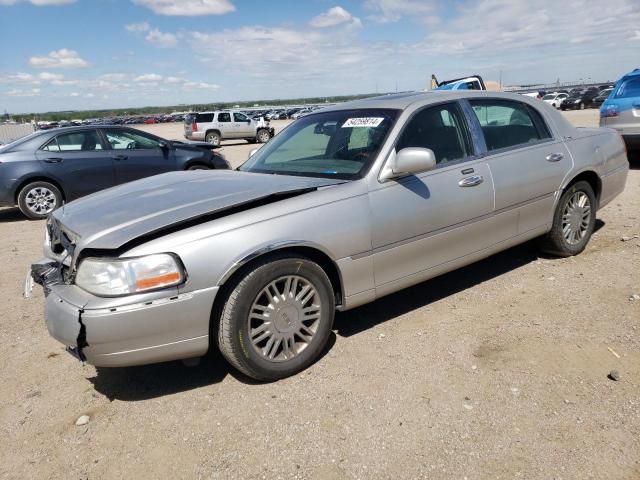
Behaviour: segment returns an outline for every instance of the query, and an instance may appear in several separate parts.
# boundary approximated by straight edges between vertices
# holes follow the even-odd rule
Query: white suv
[[[225,110],[223,111],[190,113],[185,116],[184,124],[185,138],[192,140],[206,141],[215,146],[219,146],[222,140],[231,139],[244,139],[251,143],[266,143],[274,134],[274,129],[262,118],[255,120],[238,111]]]

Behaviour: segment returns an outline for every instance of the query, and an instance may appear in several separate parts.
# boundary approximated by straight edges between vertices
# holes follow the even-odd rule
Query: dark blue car
[[[0,206],[17,206],[30,219],[42,219],[62,204],[91,193],[137,179],[176,170],[213,169],[228,169],[229,165],[223,157],[211,150],[211,144],[171,141],[134,129],[116,126],[88,126],[63,128],[37,132],[0,148]]]

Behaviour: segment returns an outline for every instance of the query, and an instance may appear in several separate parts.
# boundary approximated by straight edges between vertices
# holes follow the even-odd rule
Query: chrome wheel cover
[[[271,282],[259,292],[252,305],[249,313],[247,325],[249,337],[253,350],[264,359],[273,362],[282,362],[290,360],[298,355],[310,344],[318,330],[320,323],[322,308],[320,296],[313,284],[303,277],[295,275],[286,275]]]
[[[562,229],[564,238],[567,243],[571,245],[576,245],[580,243],[587,233],[590,224],[592,212],[589,198],[583,191],[579,191],[572,194],[565,205],[562,218]]]
[[[45,215],[51,213],[56,208],[57,200],[55,194],[49,189],[45,187],[37,187],[28,191],[25,197],[25,203],[28,209],[35,214],[40,215]]]
[[[258,138],[261,143],[265,143],[269,141],[270,137],[269,133],[263,130],[259,132],[258,137]]]

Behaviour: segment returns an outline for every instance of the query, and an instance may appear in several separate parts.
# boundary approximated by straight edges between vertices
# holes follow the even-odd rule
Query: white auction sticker
[[[342,128],[365,127],[376,127],[380,125],[384,118],[376,117],[365,117],[361,118],[348,118],[342,126]]]

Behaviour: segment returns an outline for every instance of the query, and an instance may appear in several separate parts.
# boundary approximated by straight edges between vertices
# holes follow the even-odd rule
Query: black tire
[[[215,146],[220,146],[221,141],[221,137],[219,133],[215,131],[211,132],[208,132],[205,137],[205,141]]]
[[[197,165],[192,165],[187,168],[188,171],[197,170],[210,170],[210,167],[207,166],[202,164],[195,164]]]
[[[42,181],[37,181],[25,185],[20,191],[18,195],[18,206],[22,213],[30,219],[38,220],[47,218],[50,213],[62,205],[63,198],[59,189],[54,185],[48,182]],[[40,196],[46,193],[46,197],[52,200],[44,204],[39,204],[39,206],[34,206],[31,201],[35,195]]]
[[[231,365],[249,377],[262,381],[273,381],[293,375],[305,369],[317,359],[328,341],[333,323],[335,311],[335,301],[330,281],[323,269],[316,263],[304,257],[281,255],[260,261],[251,268],[232,286],[221,312],[217,335],[219,350]],[[292,358],[276,361],[267,359],[258,351],[261,347],[252,345],[250,333],[249,315],[255,302],[259,299],[264,289],[272,282],[286,276],[295,276],[312,285],[315,289],[320,302],[319,315],[315,332],[308,343]],[[277,323],[277,318],[286,320],[287,325],[291,325],[289,317],[283,312],[282,317],[273,317],[273,325]],[[282,344],[274,349],[283,354]],[[287,302],[282,302],[285,307]]]
[[[595,226],[597,202],[593,189],[589,183],[585,181],[578,181],[567,188],[560,198],[554,214],[553,224],[551,229],[545,236],[540,239],[540,248],[546,252],[561,257],[566,257],[576,255],[582,252],[588,243]],[[569,242],[565,236],[563,229],[563,220],[565,209],[572,198],[579,192],[584,193],[588,198],[590,209],[590,214],[584,235],[580,240],[575,243]]]
[[[257,131],[256,140],[258,143],[266,143],[270,140],[271,136],[268,130],[264,129],[261,129]]]

